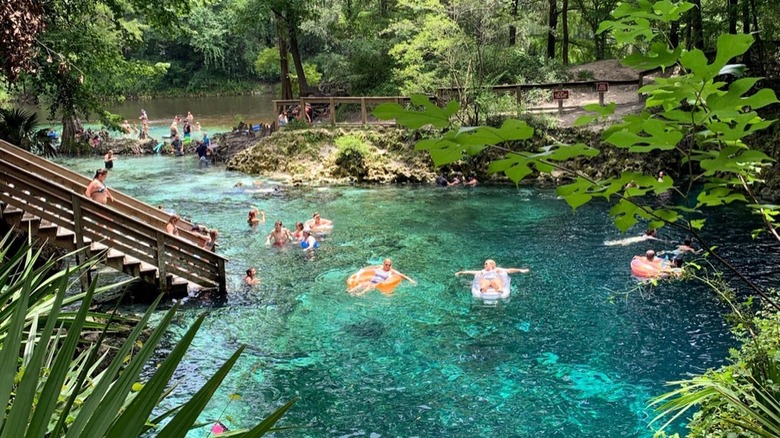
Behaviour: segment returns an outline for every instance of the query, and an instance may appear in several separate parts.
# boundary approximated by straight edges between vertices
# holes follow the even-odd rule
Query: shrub
[[[368,175],[367,162],[374,157],[370,146],[354,135],[349,135],[338,138],[335,142],[337,150],[335,163],[338,167],[337,176],[348,176],[356,178],[360,182]]]

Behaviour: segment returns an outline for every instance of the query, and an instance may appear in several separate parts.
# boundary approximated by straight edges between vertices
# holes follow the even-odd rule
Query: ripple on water
[[[108,186],[165,206],[220,229],[221,253],[226,256],[229,293],[225,306],[211,310],[176,376],[181,380],[169,403],[182,403],[242,344],[247,348],[200,420],[229,415],[237,427],[252,425],[295,395],[301,398],[283,420],[288,424],[312,425],[302,434],[312,436],[546,436],[651,436],[645,404],[650,396],[665,391],[664,382],[720,364],[732,343],[719,308],[704,289],[692,283],[671,283],[621,296],[636,286],[629,279],[629,259],[647,249],[645,244],[604,248],[603,241],[618,238],[604,204],[585,205],[574,212],[550,190],[481,186],[475,190],[416,187],[311,189],[285,187],[276,194],[234,190],[236,182],[251,182],[253,177],[216,168],[198,169],[196,160],[152,157],[121,159],[109,177]],[[755,224],[727,211],[723,226],[713,218],[707,225],[741,263],[777,282],[780,252],[774,243],[740,238]],[[314,258],[305,257],[299,249],[276,250],[263,244],[272,222],[279,219],[289,226],[309,218],[315,210],[337,223]],[[471,302],[469,278],[454,278],[454,271],[479,269],[488,257],[507,267],[530,267],[531,273],[512,275],[512,301],[487,308]],[[364,266],[377,264],[391,257],[394,267],[419,282],[416,287],[405,281],[389,296],[373,292],[357,298],[345,293],[347,276]],[[179,313],[162,348],[171,348],[207,304],[189,301]],[[246,213],[252,204],[265,211],[268,222],[255,230],[246,229]],[[240,285],[248,266],[255,266],[262,283],[253,289]],[[93,171],[100,157],[65,162],[85,174]],[[662,230],[668,240],[680,240],[670,230]],[[241,392],[241,400],[229,402],[230,393]]]

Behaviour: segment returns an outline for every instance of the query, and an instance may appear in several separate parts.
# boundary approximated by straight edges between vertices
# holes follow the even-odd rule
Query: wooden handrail
[[[91,182],[90,178],[24,150],[0,139],[0,155],[4,152],[10,155],[1,157],[14,163],[26,170],[46,177],[61,184],[66,187],[83,193],[87,185]],[[170,217],[168,213],[144,203],[115,189],[110,189],[115,202],[111,203],[116,209],[157,227],[161,222],[165,225]],[[202,235],[192,232],[192,224],[182,219],[178,226],[180,234],[194,241],[202,243],[206,240]]]
[[[225,292],[224,257],[207,250],[185,239],[164,233],[164,223],[148,216],[141,221],[126,211],[134,212],[139,210],[126,206],[118,209],[98,203],[83,194],[84,186],[79,184],[75,190],[70,186],[75,182],[65,177],[52,179],[49,171],[45,177],[29,169],[40,169],[28,161],[25,167],[17,165],[19,154],[10,154],[3,148],[0,152],[2,187],[0,191],[0,200],[8,204],[76,233],[78,247],[82,246],[85,238],[95,242],[109,240],[109,246],[126,255],[157,267],[161,282],[165,282],[165,273],[171,273],[202,286],[218,287],[220,291]]]

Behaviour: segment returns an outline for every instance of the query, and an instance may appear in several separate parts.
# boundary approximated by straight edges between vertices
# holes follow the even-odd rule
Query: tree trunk
[[[62,129],[60,150],[70,154],[75,153],[80,153],[81,149],[81,146],[76,138],[76,134],[81,131],[82,127],[78,118],[74,113],[69,115],[64,115],[62,119],[63,129]]]
[[[670,46],[673,50],[679,46],[679,36],[680,28],[679,21],[673,21],[670,26],[669,37]]]
[[[562,5],[562,57],[562,61],[564,65],[569,65],[569,42],[568,19],[568,0],[563,0]]]
[[[515,25],[511,24],[509,27],[509,46],[512,47],[516,45],[516,41],[517,29]],[[513,0],[511,6],[510,15],[514,21],[518,16],[518,8],[519,0]]]
[[[742,0],[742,14],[743,34],[750,34],[750,3],[746,0]]]
[[[704,44],[701,0],[692,0],[694,7],[689,11],[691,15],[691,20],[690,24],[691,28],[691,39],[690,43],[693,48],[703,49]]]
[[[283,19],[279,14],[275,14],[276,16],[277,35],[280,54],[281,86],[281,100],[289,100],[293,99],[292,88],[289,73],[289,65],[287,43],[284,34],[285,34],[284,30]]]
[[[728,0],[727,7],[728,22],[729,34],[737,34],[738,0]]]
[[[549,27],[548,31],[547,48],[547,56],[550,60],[555,58],[556,34],[558,14],[557,9],[557,0],[549,0],[549,8],[548,23]]]
[[[297,38],[297,28],[292,23],[288,21],[288,25],[290,42],[290,52],[293,58],[294,63],[298,79],[299,91],[299,95],[303,96],[307,94],[309,88],[308,84],[300,55]]]

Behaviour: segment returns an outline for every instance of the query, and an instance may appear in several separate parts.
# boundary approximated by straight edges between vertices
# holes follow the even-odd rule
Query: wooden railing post
[[[364,97],[361,97],[360,102],[361,100],[361,118],[362,124],[364,127],[367,123],[367,113],[366,102]]]
[[[638,75],[637,90],[641,89],[643,86],[644,79],[644,75],[641,71]],[[641,92],[640,94],[638,91],[637,96],[638,94],[638,99],[639,103],[644,101],[644,97]]]
[[[167,272],[165,263],[166,259],[165,250],[165,244],[166,234],[160,231],[156,231],[157,247],[157,263],[159,282],[159,286],[162,292],[166,293],[168,288],[167,281]]]
[[[225,266],[224,259],[220,258],[217,260],[218,268],[218,272],[219,294],[227,294],[226,285],[226,281]]]
[[[333,97],[330,97],[329,102],[329,118],[331,126],[335,126],[336,124],[335,105],[335,101]]]
[[[87,260],[88,256],[84,249],[85,245],[82,230],[82,214],[79,195],[73,193],[71,196],[71,205],[74,217],[74,230],[76,242],[75,243],[77,251],[76,256],[77,263],[80,264]],[[79,276],[80,286],[83,293],[87,291],[92,280],[90,270],[88,267],[86,272]]]
[[[299,107],[300,105],[299,115],[299,119],[305,121],[308,125],[308,120],[306,116],[305,107],[305,102],[304,97],[300,97],[300,102]]]

